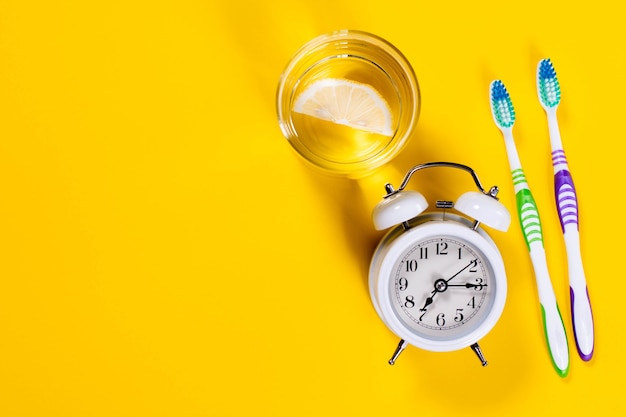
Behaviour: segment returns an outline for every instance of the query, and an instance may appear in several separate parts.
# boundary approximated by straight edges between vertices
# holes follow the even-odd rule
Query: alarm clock
[[[511,220],[506,207],[497,200],[498,186],[485,190],[474,170],[466,165],[450,162],[431,162],[418,165],[410,169],[397,189],[390,184],[385,185],[386,196],[373,210],[372,218],[376,230],[390,229],[378,244],[371,261],[369,275],[369,288],[371,300],[380,319],[400,340],[389,362],[392,366],[402,351],[409,345],[430,351],[443,352],[471,347],[485,367],[487,363],[478,342],[496,325],[504,308],[507,292],[507,282],[503,258],[492,238],[483,230],[482,225],[501,231],[507,231]],[[429,204],[421,193],[404,189],[414,174],[423,169],[440,167],[459,169],[470,174],[478,189],[463,194],[455,201],[436,201],[437,211],[425,212]]]

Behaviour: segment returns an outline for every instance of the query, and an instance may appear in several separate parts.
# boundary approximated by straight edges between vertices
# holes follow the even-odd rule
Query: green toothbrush
[[[494,121],[504,136],[506,149],[511,170],[516,197],[519,219],[528,248],[535,273],[542,314],[545,335],[554,368],[561,377],[565,377],[569,370],[569,349],[565,329],[548,271],[540,220],[537,207],[523,172],[513,137],[512,130],[515,120],[515,113],[510,96],[501,80],[491,82],[490,89],[491,108]]]

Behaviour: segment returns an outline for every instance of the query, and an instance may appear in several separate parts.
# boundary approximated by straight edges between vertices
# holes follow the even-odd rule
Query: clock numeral
[[[456,309],[456,316],[454,317],[454,321],[457,322],[461,322],[464,318],[463,314],[462,313],[463,309]]]
[[[413,308],[415,305],[414,297],[411,295],[407,296],[406,295],[404,306],[407,308]]]
[[[420,322],[423,321],[423,318],[426,313],[427,312],[424,312],[420,315],[419,320]]]
[[[398,289],[401,291],[405,291],[408,287],[408,282],[407,278],[403,277],[401,277],[398,282]]]
[[[467,306],[471,306],[469,307],[475,308],[475,298],[473,295],[471,299],[467,304]]]
[[[414,272],[417,270],[418,266],[417,260],[413,259],[406,261],[406,271],[409,272]]]
[[[438,326],[442,327],[444,326],[446,322],[444,313],[439,313],[436,318],[436,322]]]
[[[462,259],[462,249],[460,246],[458,249],[458,258],[459,260]]]
[[[474,290],[477,291],[482,291],[484,286],[486,286],[486,284],[483,284],[483,278],[476,278],[476,285],[474,286]]]
[[[447,250],[448,248],[448,244],[445,242],[440,242],[436,244],[436,251],[437,255],[446,255],[448,254]]]
[[[428,248],[426,247],[420,247],[420,259],[428,259]]]
[[[478,261],[476,259],[471,261],[470,266],[469,272],[474,273],[478,272],[477,265],[478,265]]]

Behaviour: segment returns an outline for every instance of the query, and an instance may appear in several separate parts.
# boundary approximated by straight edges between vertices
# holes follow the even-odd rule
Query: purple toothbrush
[[[570,173],[561,140],[556,114],[557,108],[560,102],[560,86],[554,69],[550,59],[544,59],[539,62],[537,72],[537,84],[539,100],[547,115],[552,153],[552,161],[554,169],[555,193],[556,203],[566,246],[570,287],[571,312],[575,339],[578,352],[583,360],[588,361],[592,358],[594,350],[594,325],[592,311],[581,257],[578,221],[578,205],[576,192],[572,177]]]

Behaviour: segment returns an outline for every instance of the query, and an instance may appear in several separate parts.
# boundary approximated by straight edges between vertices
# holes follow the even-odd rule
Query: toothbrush
[[[566,247],[570,287],[571,312],[575,341],[579,355],[583,360],[588,361],[592,358],[594,350],[594,327],[593,318],[581,256],[578,222],[578,206],[577,197],[572,177],[570,173],[561,141],[560,133],[556,114],[560,99],[560,86],[551,59],[544,59],[539,62],[537,69],[537,87],[539,100],[547,115],[552,154],[552,162],[554,169],[555,198]]]
[[[567,376],[569,369],[569,349],[565,329],[548,271],[540,220],[537,207],[525,177],[513,138],[512,130],[515,120],[515,111],[509,94],[505,86],[499,79],[491,83],[490,88],[491,109],[494,121],[503,135],[508,158],[513,180],[519,218],[525,240],[529,250],[532,263],[535,273],[545,335],[553,366],[558,374],[562,377]]]

